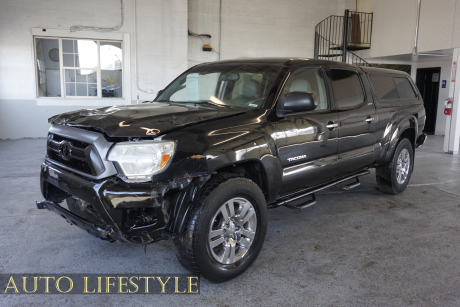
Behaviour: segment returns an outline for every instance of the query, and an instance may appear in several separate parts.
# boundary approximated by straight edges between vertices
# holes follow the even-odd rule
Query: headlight
[[[120,171],[122,171],[124,176],[123,179],[128,182],[143,182],[151,180],[152,175],[159,173],[166,169],[171,160],[175,150],[175,143],[170,141],[160,141],[156,142],[152,141],[150,142],[129,142],[116,144],[110,151],[108,155],[108,160],[116,163]]]

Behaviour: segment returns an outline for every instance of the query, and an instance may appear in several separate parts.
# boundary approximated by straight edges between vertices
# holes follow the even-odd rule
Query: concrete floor
[[[223,284],[213,284],[202,280],[200,296],[170,295],[0,295],[0,306],[44,305],[151,306],[203,305],[208,306],[371,306],[460,306],[460,184],[458,180],[460,172],[460,158],[442,153],[443,138],[430,136],[425,146],[416,151],[415,168],[409,187],[403,194],[396,196],[383,194],[377,190],[373,174],[362,178],[362,185],[351,191],[332,189],[320,194],[316,206],[300,211],[281,208],[269,211],[269,228],[263,250],[251,268],[242,276]],[[145,255],[143,247],[133,245],[111,244],[100,240],[68,224],[54,213],[36,209],[34,201],[42,199],[38,185],[39,167],[45,152],[45,140],[41,139],[12,141],[0,141],[0,223],[2,230],[0,234],[0,273],[116,273],[186,273],[175,258],[172,241],[165,241],[149,245]]]

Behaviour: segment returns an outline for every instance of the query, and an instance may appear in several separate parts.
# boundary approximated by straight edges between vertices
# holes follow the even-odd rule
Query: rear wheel
[[[187,227],[183,234],[178,238],[174,239],[177,257],[182,265],[191,272],[202,275],[210,281],[218,283],[227,281],[244,272],[253,262],[262,248],[265,236],[267,224],[267,208],[264,196],[259,187],[251,181],[245,178],[216,177],[208,183],[198,198]]]
[[[397,146],[390,162],[376,169],[376,177],[378,188],[383,192],[393,194],[399,194],[405,190],[409,182],[413,168],[413,148],[411,142],[405,138],[400,140]]]

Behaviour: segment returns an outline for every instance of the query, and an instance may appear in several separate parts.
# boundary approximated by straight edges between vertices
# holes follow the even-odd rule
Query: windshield
[[[224,64],[202,65],[193,68],[182,75],[168,86],[155,100],[159,102],[211,103],[221,105],[254,108],[260,108],[269,92],[273,83],[282,67],[281,65],[254,64]]]

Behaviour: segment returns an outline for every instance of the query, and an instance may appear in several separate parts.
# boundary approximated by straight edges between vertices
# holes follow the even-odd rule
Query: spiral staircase
[[[371,66],[370,64],[353,52],[354,51],[370,49],[371,45],[372,27],[373,13],[358,12],[346,10],[344,16],[339,16],[333,15],[326,18],[316,25],[315,30],[315,39],[314,58],[319,59],[337,61],[362,66]]]

